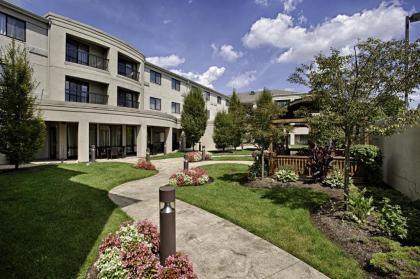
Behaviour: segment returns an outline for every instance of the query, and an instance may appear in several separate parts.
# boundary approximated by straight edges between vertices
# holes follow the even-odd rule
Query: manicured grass
[[[178,151],[176,152],[170,153],[163,155],[157,155],[151,156],[151,160],[159,160],[163,159],[178,158],[184,157],[185,152]]]
[[[0,173],[0,273],[2,278],[85,278],[86,272],[96,258],[98,245],[103,237],[110,232],[116,230],[120,223],[130,218],[108,198],[108,191],[121,183],[150,176],[156,172],[136,169],[129,164],[121,163],[97,163],[92,165],[80,164],[69,164],[45,166]]]
[[[219,156],[214,156],[213,155],[212,160],[217,161],[252,161],[255,159],[251,156],[223,156],[217,157]]]
[[[310,212],[328,200],[325,194],[307,189],[297,188],[275,189],[252,189],[241,186],[238,182],[248,167],[244,165],[220,164],[203,166],[215,180],[212,184],[201,187],[178,187],[177,192],[177,198],[202,208],[234,223],[263,238],[294,255],[332,278],[363,278],[363,273],[356,261],[352,259],[342,250],[333,243],[317,228],[310,222]]]
[[[239,149],[237,150],[228,150],[224,151],[220,150],[214,151],[210,151],[213,155],[217,156],[218,155],[250,155],[256,150],[250,149],[242,149],[244,150]]]

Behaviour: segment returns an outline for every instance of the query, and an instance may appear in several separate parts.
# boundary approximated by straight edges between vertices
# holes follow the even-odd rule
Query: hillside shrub
[[[292,182],[294,182],[298,180],[298,175],[292,169],[288,168],[284,168],[279,170],[274,174],[275,179],[283,183]]]
[[[353,186],[350,189],[348,205],[351,217],[358,223],[361,224],[365,223],[368,217],[374,210],[373,203],[373,197],[368,197],[370,198],[365,197],[366,189],[359,190],[357,187]]]
[[[391,204],[389,198],[383,198],[382,202],[382,206],[379,212],[380,214],[379,221],[379,225],[382,231],[389,236],[401,239],[407,238],[408,229],[407,218],[403,214],[400,206],[396,204],[395,205]]]
[[[202,152],[200,151],[191,151],[186,153],[187,159],[190,162],[195,162],[202,161]],[[211,154],[207,152],[205,154],[205,160],[211,160],[212,158]]]
[[[322,185],[332,188],[336,188],[343,189],[344,187],[344,174],[339,171],[340,170],[334,169],[334,171],[330,174],[322,181]],[[353,184],[352,178],[350,177],[349,176],[349,181],[350,185]]]
[[[169,185],[174,186],[196,186],[205,184],[209,182],[209,177],[207,173],[207,172],[200,168],[192,168],[192,169],[180,171],[172,175],[169,180]]]
[[[381,172],[382,156],[379,147],[374,145],[364,144],[359,144],[351,146],[350,153],[351,157],[359,163],[362,167],[362,174],[365,179],[370,183],[378,184],[381,180]]]
[[[139,169],[150,170],[156,170],[156,167],[150,162],[143,159],[139,159],[135,166],[135,167]]]

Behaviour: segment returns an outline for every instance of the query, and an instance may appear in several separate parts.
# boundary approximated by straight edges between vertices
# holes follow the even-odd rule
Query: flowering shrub
[[[191,151],[186,153],[187,159],[190,162],[197,162],[202,160],[202,152],[198,151]],[[211,160],[212,158],[211,154],[207,152],[205,154],[205,160]]]
[[[187,256],[177,252],[176,255],[169,256],[165,262],[165,267],[159,269],[158,274],[158,278],[171,279],[176,279],[180,278],[185,279],[196,279],[197,277],[193,270],[192,265]]]
[[[152,245],[151,249],[153,253],[157,253],[159,252],[160,244],[160,240],[159,233],[156,226],[149,221],[149,220],[146,219],[141,221],[137,222],[136,226],[137,230],[139,233],[144,235],[144,239],[149,243]]]
[[[192,168],[192,169],[180,171],[172,175],[169,180],[169,185],[174,186],[195,186],[202,185],[208,183],[209,179],[208,175],[203,169],[199,168]]]
[[[147,220],[136,222],[129,222],[123,223],[115,234],[111,234],[106,237],[101,244],[99,250],[99,256],[94,265],[97,271],[97,279],[118,279],[139,278],[162,279],[173,279],[177,278],[190,279],[198,278],[193,270],[192,265],[187,256],[177,253],[173,256],[167,258],[165,267],[160,265],[158,255],[160,242],[157,227]]]
[[[135,167],[139,169],[150,170],[156,170],[156,167],[150,162],[143,159],[139,159],[135,166]]]
[[[274,174],[274,177],[279,181],[283,183],[292,182],[294,182],[298,180],[298,176],[292,169],[284,168],[286,169],[281,169]]]
[[[122,251],[121,259],[123,268],[128,271],[129,278],[153,278],[155,273],[156,274],[159,268],[159,262],[157,257],[156,257],[145,243],[137,243],[128,249]]]

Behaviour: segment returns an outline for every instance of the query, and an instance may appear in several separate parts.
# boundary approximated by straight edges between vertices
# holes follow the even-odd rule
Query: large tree
[[[340,131],[344,136],[345,162],[345,193],[347,199],[349,192],[350,148],[362,131],[387,135],[394,133],[406,125],[414,124],[418,115],[417,110],[407,110],[403,100],[404,92],[413,92],[420,83],[420,40],[408,45],[403,41],[390,41],[384,42],[377,39],[370,39],[355,44],[352,54],[343,54],[333,48],[329,55],[318,54],[312,63],[298,67],[295,72],[290,76],[289,81],[304,85],[310,88],[310,92],[319,106],[320,114],[315,116],[316,121],[328,123],[327,127]]]
[[[45,135],[45,124],[39,115],[39,111],[37,108],[35,96],[32,94],[36,84],[32,77],[33,72],[28,59],[28,53],[26,49],[16,45],[14,41],[11,44],[1,51],[1,56],[2,70],[0,74],[0,153],[5,154],[10,163],[18,168],[20,164],[29,161],[44,143]]]
[[[233,121],[231,115],[225,112],[226,111],[222,111],[217,113],[214,121],[214,128],[213,139],[217,149],[222,148],[224,152],[226,147],[231,146],[233,141],[233,129],[234,131]]]
[[[244,127],[246,122],[245,117],[246,115],[244,106],[240,103],[240,100],[235,91],[234,89],[232,95],[230,98],[229,103],[229,107],[228,112],[232,120],[233,124],[232,131],[231,129],[232,139],[232,145],[235,149],[242,144],[244,138],[245,132],[245,131]]]
[[[207,123],[207,112],[204,99],[202,93],[200,89],[196,87],[192,87],[186,97],[185,95],[183,109],[181,117],[181,125],[183,130],[184,130],[187,142],[191,143],[194,149],[195,142],[196,144],[203,135],[205,131]]]
[[[257,145],[260,150],[261,161],[261,177],[264,178],[264,151],[268,148],[271,143],[276,142],[283,138],[287,132],[284,128],[273,125],[272,122],[281,117],[285,113],[285,109],[281,109],[278,105],[273,102],[271,92],[265,88],[262,93],[258,97],[255,108],[253,108],[247,119],[249,134],[254,143]]]

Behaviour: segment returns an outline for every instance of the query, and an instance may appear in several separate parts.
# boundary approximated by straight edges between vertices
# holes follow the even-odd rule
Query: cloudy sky
[[[333,47],[346,51],[357,39],[362,39],[372,36],[387,40],[393,38],[402,39],[404,35],[404,21],[406,15],[420,10],[420,1],[416,0],[385,1],[369,0],[196,0],[155,0],[151,1],[103,0],[14,0],[16,4],[42,15],[50,11],[72,18],[99,28],[133,45],[146,55],[150,61],[227,94],[231,93],[233,86],[239,91],[255,90],[265,87],[273,89],[286,89],[305,91],[305,89],[290,83],[286,80],[298,64],[308,62],[315,54]],[[411,39],[420,38],[420,22],[411,25]],[[416,98],[420,101],[420,93]]]

